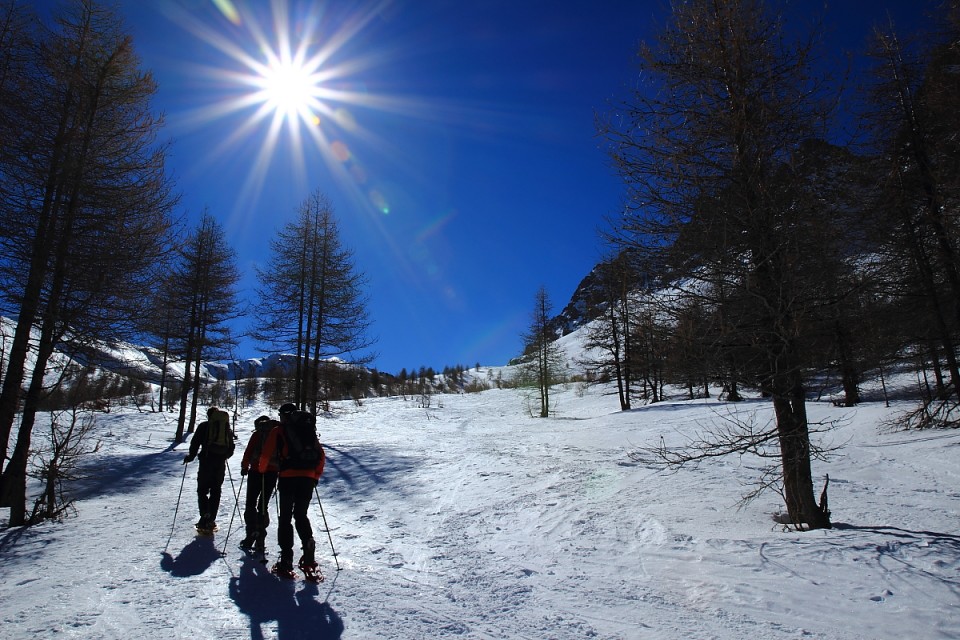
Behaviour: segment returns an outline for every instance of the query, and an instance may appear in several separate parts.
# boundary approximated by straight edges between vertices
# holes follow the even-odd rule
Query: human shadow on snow
[[[252,640],[258,640],[264,637],[262,625],[276,621],[277,627],[277,638],[281,640],[309,639],[314,640],[339,640],[343,634],[344,625],[340,617],[326,600],[320,601],[320,589],[325,583],[316,584],[299,580],[281,579],[271,573],[267,567],[254,558],[246,558],[242,564],[239,574],[230,580],[229,593],[239,610],[249,618],[250,636]]]
[[[175,559],[165,550],[162,554],[160,565],[162,569],[174,577],[188,577],[202,574],[216,561],[222,557],[215,545],[212,537],[208,536],[198,536],[184,547]]]

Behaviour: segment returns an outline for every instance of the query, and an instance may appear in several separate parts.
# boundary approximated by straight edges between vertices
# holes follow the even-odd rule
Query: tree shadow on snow
[[[262,625],[276,621],[278,639],[285,640],[308,638],[315,640],[339,640],[345,628],[342,620],[326,600],[320,601],[320,589],[325,583],[316,584],[298,580],[281,579],[270,573],[269,568],[253,558],[246,558],[238,575],[230,580],[229,593],[239,610],[249,618],[251,640],[259,640],[264,637]]]
[[[846,530],[863,531],[889,535],[911,541],[924,541],[928,544],[938,544],[960,554],[960,536],[952,534],[928,531],[914,531],[892,526],[868,526],[843,523],[833,523],[833,528],[839,530]]]
[[[222,556],[215,546],[213,537],[207,536],[198,536],[184,547],[180,554],[175,558],[165,551],[162,554],[160,565],[162,569],[174,577],[186,577],[200,575]]]
[[[0,552],[5,554],[13,549],[17,544],[29,527],[21,526],[7,529],[0,537]]]
[[[357,447],[355,451],[348,447],[337,447],[324,444],[327,455],[326,467],[321,480],[322,484],[335,491],[342,491],[354,498],[369,497],[379,490],[386,489],[402,494],[410,490],[412,474],[417,462],[416,458],[397,454],[393,449],[383,447],[369,446]]]
[[[182,463],[183,456],[175,451],[173,455],[166,451],[133,456],[125,454],[104,456],[85,466],[81,470],[82,480],[78,480],[74,486],[73,495],[80,499],[103,495],[123,493],[135,491],[144,485],[156,483],[158,475],[165,472],[171,475],[180,471],[174,463]]]
[[[867,532],[892,537],[895,541],[878,545],[874,542],[863,546],[864,550],[873,550],[878,558],[898,554],[900,547],[912,548],[916,557],[910,560],[902,559],[902,570],[912,570],[938,579],[955,593],[960,595],[960,579],[937,574],[922,564],[918,558],[924,558],[924,562],[931,557],[936,557],[935,565],[939,567],[952,567],[960,563],[960,536],[954,534],[921,530],[914,531],[892,526],[866,526],[843,523],[833,523],[833,529],[845,531]]]

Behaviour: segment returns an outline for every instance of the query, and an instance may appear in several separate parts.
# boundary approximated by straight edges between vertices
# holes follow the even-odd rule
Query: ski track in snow
[[[173,423],[167,415],[126,412],[98,415],[98,436],[104,441],[88,480],[79,487],[78,516],[59,523],[0,532],[0,614],[6,638],[462,638],[466,639],[815,638],[844,640],[960,637],[960,493],[958,489],[960,432],[882,433],[876,428],[890,411],[871,404],[851,411],[811,402],[811,419],[843,419],[829,437],[845,446],[826,462],[814,462],[815,474],[830,473],[830,503],[836,527],[830,531],[790,532],[770,520],[780,501],[771,493],[738,509],[738,500],[758,478],[762,462],[748,457],[723,459],[665,474],[627,456],[634,447],[681,439],[731,411],[716,400],[664,403],[619,413],[609,395],[570,388],[554,393],[557,418],[531,419],[519,392],[490,390],[480,394],[438,396],[438,405],[424,409],[411,400],[388,398],[338,404],[333,415],[318,421],[329,459],[319,492],[342,570],[337,573],[317,503],[310,512],[326,583],[280,581],[236,547],[243,533],[232,492],[243,490],[238,463],[254,417],[270,410],[262,406],[248,408],[239,422],[241,445],[231,463],[214,539],[194,536],[196,465],[180,465],[186,445],[170,448]],[[746,402],[736,408],[762,421],[770,415],[766,404]],[[277,554],[274,521],[267,541],[272,563]]]

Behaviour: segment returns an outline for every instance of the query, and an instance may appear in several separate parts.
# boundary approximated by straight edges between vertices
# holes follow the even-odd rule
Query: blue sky
[[[267,261],[268,242],[314,189],[326,193],[338,216],[343,242],[354,251],[357,269],[367,275],[377,368],[393,373],[406,368],[504,364],[519,353],[537,289],[544,285],[558,313],[604,251],[597,232],[617,209],[621,190],[596,137],[594,115],[623,93],[636,75],[634,55],[639,41],[653,34],[654,19],[662,19],[662,2],[614,0],[425,0],[301,2],[294,0],[122,0],[118,3],[145,69],[151,69],[160,85],[154,104],[167,118],[163,136],[171,140],[169,168],[182,195],[181,214],[194,221],[205,208],[223,223],[243,273],[242,294],[255,305],[253,266]],[[249,98],[268,53],[301,48],[316,65],[315,94],[306,117],[275,118],[274,111]],[[840,21],[837,34],[858,48],[869,24],[888,6],[904,20],[934,2],[875,2],[867,14],[859,0],[838,0],[830,10]],[[237,357],[259,356],[255,343],[243,341]],[[796,8],[821,8],[821,2],[801,2]]]

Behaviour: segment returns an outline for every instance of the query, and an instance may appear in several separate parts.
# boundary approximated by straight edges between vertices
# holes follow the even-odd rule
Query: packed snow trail
[[[769,519],[780,503],[772,493],[737,510],[738,498],[757,480],[762,462],[754,458],[724,459],[666,475],[628,456],[636,447],[690,434],[730,408],[716,401],[663,403],[620,413],[600,390],[569,387],[555,392],[557,418],[531,419],[519,392],[493,390],[478,394],[439,396],[430,409],[395,397],[337,404],[333,415],[318,421],[329,459],[318,491],[343,570],[337,573],[317,504],[309,512],[326,582],[285,581],[236,546],[242,534],[239,514],[224,546],[239,479],[239,456],[233,456],[219,515],[220,530],[213,538],[196,537],[196,471],[181,466],[185,444],[172,449],[173,419],[163,414],[122,412],[98,415],[98,433],[103,442],[94,474],[81,489],[77,516],[60,523],[0,532],[0,597],[4,637],[159,638],[601,638],[610,639],[763,638],[883,639],[960,637],[960,500],[957,432],[879,433],[877,427],[890,411],[869,403],[853,412],[811,402],[812,420],[845,418],[829,436],[845,447],[833,460],[815,465],[817,473],[830,472],[835,529],[803,533],[785,531]],[[251,433],[253,418],[270,409],[249,407],[237,425],[242,444]],[[762,420],[769,410],[764,402],[737,405]],[[271,561],[277,557],[275,514],[266,540]],[[176,527],[170,530],[182,480],[183,487]]]

